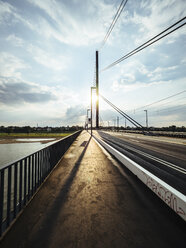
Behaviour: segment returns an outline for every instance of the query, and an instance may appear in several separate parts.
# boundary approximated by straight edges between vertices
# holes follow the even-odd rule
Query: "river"
[[[12,143],[8,142],[10,143],[0,144],[0,168],[9,163],[13,162],[26,156],[35,152],[52,144],[56,142],[56,139],[52,138],[35,138],[25,139],[24,138],[20,139],[12,140]],[[43,143],[43,141],[45,141],[48,143]]]

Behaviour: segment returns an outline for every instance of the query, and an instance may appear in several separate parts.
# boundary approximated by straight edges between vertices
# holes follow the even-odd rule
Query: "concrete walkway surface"
[[[106,152],[102,150],[86,131],[83,131],[70,148],[53,171],[46,181],[40,188],[38,192],[0,243],[1,248],[61,248],[115,248],[153,248],[165,248],[167,247],[186,248],[186,226],[183,220],[170,209],[144,185],[126,169],[116,161]],[[119,167],[122,171],[121,175]]]

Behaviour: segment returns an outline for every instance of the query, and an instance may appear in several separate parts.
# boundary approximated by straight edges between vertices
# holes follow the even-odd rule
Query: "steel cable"
[[[106,70],[112,67],[126,59],[132,56],[142,50],[146,48],[156,42],[170,34],[182,27],[186,24],[186,22],[182,24],[174,29],[163,35],[162,35],[164,33],[175,26],[181,22],[186,19],[186,17],[183,18],[172,25],[163,31],[161,32],[157,35],[147,41],[135,49],[123,56],[119,59],[114,62],[108,66],[101,70],[101,72]],[[163,36],[159,37],[161,35]],[[158,37],[160,38],[157,38]]]

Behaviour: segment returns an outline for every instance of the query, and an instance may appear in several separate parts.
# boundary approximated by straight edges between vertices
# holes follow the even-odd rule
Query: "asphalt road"
[[[114,132],[106,132],[100,131],[94,135],[99,135],[103,140],[140,165],[182,193],[186,195],[186,139],[180,139],[160,137],[147,136],[138,134],[125,134]]]
[[[78,137],[52,172],[41,186],[32,201],[27,205],[22,213],[4,238],[0,243],[0,248],[91,248],[185,248],[186,240],[186,227],[185,222],[150,190],[133,175],[104,150],[92,139],[88,133],[84,131]]]

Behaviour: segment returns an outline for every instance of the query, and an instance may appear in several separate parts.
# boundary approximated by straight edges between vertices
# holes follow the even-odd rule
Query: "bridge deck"
[[[92,247],[113,247],[128,247],[132,248],[147,247],[185,247],[186,239],[185,233],[186,230],[184,221],[180,218],[129,172],[124,167],[122,175],[119,169],[121,165],[113,159],[99,147],[93,139],[90,139],[90,135],[84,131],[77,139],[54,170],[41,187],[36,195],[26,208],[1,242],[0,247],[19,247],[24,248],[35,247],[56,247],[83,247],[87,248]]]

